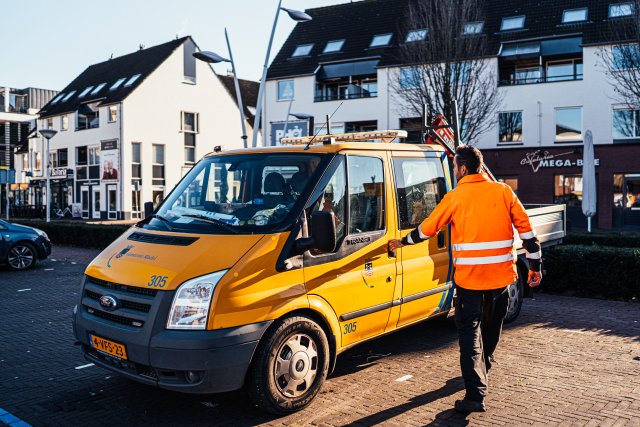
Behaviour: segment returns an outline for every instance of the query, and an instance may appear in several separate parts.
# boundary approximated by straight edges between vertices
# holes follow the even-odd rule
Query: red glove
[[[540,272],[536,272],[532,270],[529,270],[528,277],[528,284],[532,287],[538,286],[540,284],[542,277],[542,273]]]

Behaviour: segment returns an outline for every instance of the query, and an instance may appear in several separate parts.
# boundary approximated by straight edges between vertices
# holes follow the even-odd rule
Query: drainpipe
[[[538,110],[538,146],[542,146],[541,136],[542,132],[542,115],[541,102],[537,100]]]

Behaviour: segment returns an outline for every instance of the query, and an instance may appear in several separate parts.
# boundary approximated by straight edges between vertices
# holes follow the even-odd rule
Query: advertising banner
[[[100,174],[102,182],[117,182],[119,177],[120,168],[119,164],[119,160],[118,140],[112,140],[110,141],[101,141],[101,167]]]

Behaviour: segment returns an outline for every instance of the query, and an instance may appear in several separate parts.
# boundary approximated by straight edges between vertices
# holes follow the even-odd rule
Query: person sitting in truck
[[[483,162],[482,153],[476,147],[460,146],[456,151],[453,163],[454,172],[458,182],[458,187],[446,194],[428,218],[402,240],[390,240],[388,249],[392,251],[405,245],[417,244],[436,235],[444,226],[451,224],[451,241],[453,262],[456,267],[454,278],[457,295],[455,310],[455,321],[459,338],[461,371],[464,379],[466,392],[464,399],[455,401],[455,411],[466,413],[486,411],[484,401],[488,391],[487,374],[492,365],[494,352],[497,346],[508,307],[507,287],[518,278],[515,253],[513,227],[517,230],[525,248],[530,269],[528,279],[530,286],[537,286],[541,280],[541,248],[528,216],[522,204],[509,186],[503,183],[493,182],[481,173]]]

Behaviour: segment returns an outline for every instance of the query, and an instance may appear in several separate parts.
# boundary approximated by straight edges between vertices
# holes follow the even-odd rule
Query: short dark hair
[[[475,147],[464,145],[460,145],[456,150],[456,156],[458,167],[462,166],[466,166],[469,173],[474,174],[480,173],[483,162],[483,157],[481,151]]]

